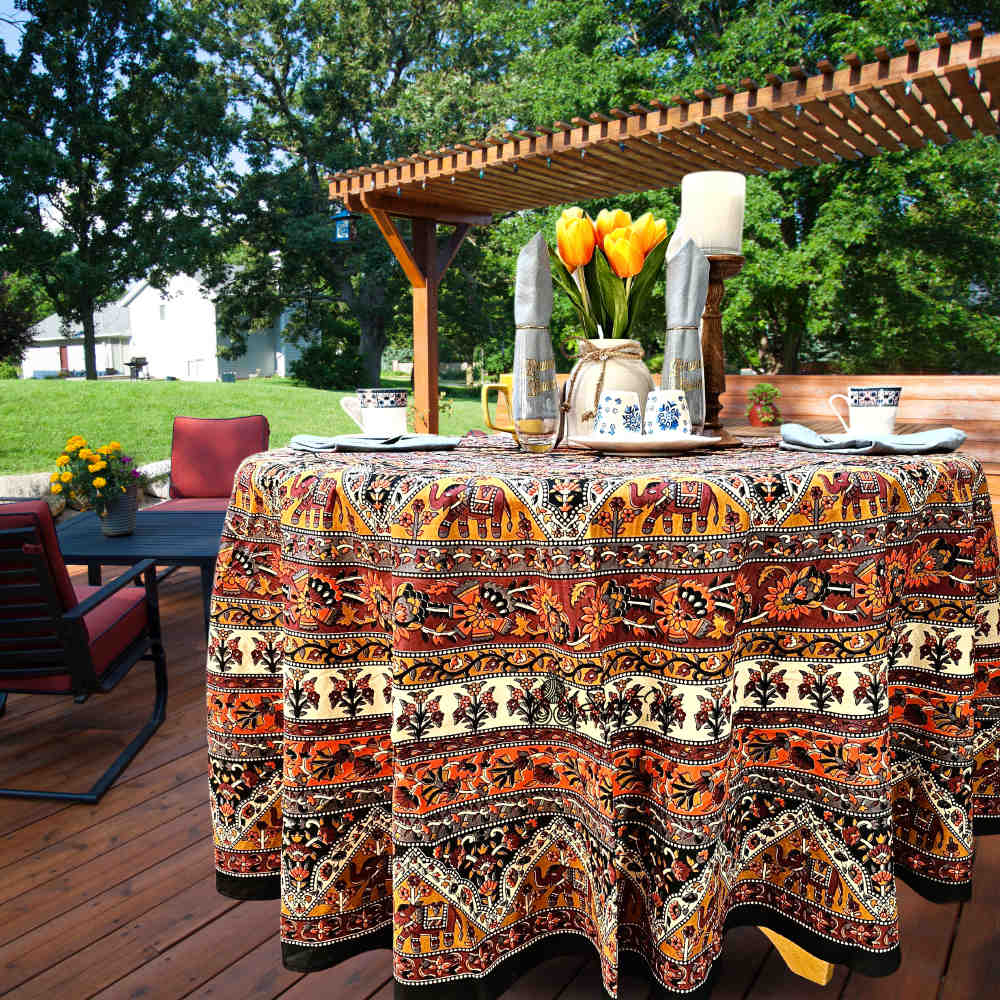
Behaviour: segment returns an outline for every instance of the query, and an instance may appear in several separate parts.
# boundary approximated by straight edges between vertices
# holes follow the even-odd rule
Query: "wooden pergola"
[[[785,79],[770,73],[763,82],[744,78],[739,92],[724,84],[667,102],[655,101],[563,122],[404,157],[330,176],[329,198],[372,216],[410,281],[413,292],[414,388],[418,430],[438,431],[438,384],[437,297],[441,279],[471,226],[489,224],[494,216],[521,210],[677,185],[688,171],[719,169],[754,174],[857,159],[884,152],[949,144],[980,132],[995,136],[1000,105],[1000,34],[985,35],[980,23],[969,25],[966,40],[955,41],[948,32],[936,35],[936,47],[922,50],[915,41],[904,42],[904,54],[893,56],[882,46],[870,64],[851,54],[840,68],[821,60],[816,76],[791,66]],[[409,245],[395,225],[398,218],[412,219],[412,241]],[[438,226],[454,227],[439,245]]]

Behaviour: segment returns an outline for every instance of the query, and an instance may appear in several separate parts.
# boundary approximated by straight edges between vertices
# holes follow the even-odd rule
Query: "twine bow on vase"
[[[640,344],[634,341],[626,341],[618,344],[603,346],[587,341],[579,341],[579,354],[578,359],[568,380],[566,392],[562,405],[563,412],[568,414],[571,409],[577,378],[583,367],[588,364],[600,363],[601,370],[596,384],[592,409],[582,414],[580,419],[584,421],[595,418],[604,386],[608,361],[613,360],[637,359],[641,361],[644,356],[644,352]]]

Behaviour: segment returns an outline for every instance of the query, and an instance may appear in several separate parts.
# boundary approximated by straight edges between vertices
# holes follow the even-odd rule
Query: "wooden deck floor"
[[[280,967],[276,902],[235,902],[215,894],[205,773],[203,641],[197,573],[182,570],[163,585],[163,614],[171,689],[166,723],[98,807],[6,800],[0,804],[0,995],[49,1000],[210,997],[226,1000],[391,1000],[389,952],[368,953],[311,977],[289,972]],[[829,988],[816,987],[790,974],[759,932],[746,927],[728,935],[724,965],[712,1000],[979,1000],[999,995],[1000,985],[1000,837],[981,839],[974,901],[964,905],[933,906],[902,886],[903,966],[891,979],[873,980],[839,969]],[[12,696],[6,716],[0,720],[0,783],[30,787],[84,788],[107,763],[151,708],[152,682],[140,665],[114,694],[75,707],[70,700]],[[537,968],[508,991],[504,1000],[598,1000],[603,996],[595,963],[558,957]],[[636,1000],[646,995],[637,983],[625,982],[621,997]]]

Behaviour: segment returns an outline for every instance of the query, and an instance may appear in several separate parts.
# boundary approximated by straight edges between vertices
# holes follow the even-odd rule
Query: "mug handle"
[[[345,413],[356,423],[361,430],[365,430],[361,417],[361,407],[360,402],[356,396],[348,395],[340,398],[340,404]]]
[[[502,395],[506,401],[508,411],[512,413],[511,398],[509,388],[501,383],[487,383],[482,386],[481,401],[483,420],[487,427],[493,430],[512,434],[515,440],[519,443],[518,435],[513,423],[504,426],[494,423],[490,412],[488,395],[492,391],[497,391],[498,399]]]
[[[834,403],[836,399],[843,399],[848,407],[848,417],[850,404],[847,395],[837,393],[830,396],[828,400],[828,405],[843,426],[845,433],[850,433],[850,428],[848,424],[841,415]]]

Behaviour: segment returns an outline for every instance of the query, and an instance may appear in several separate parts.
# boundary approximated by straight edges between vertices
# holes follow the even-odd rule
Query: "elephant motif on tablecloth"
[[[461,538],[466,539],[470,537],[469,524],[470,519],[476,523],[477,538],[486,538],[489,531],[494,539],[500,539],[504,521],[508,533],[513,529],[512,515],[503,487],[471,481],[449,485],[439,491],[438,484],[432,484],[428,497],[429,506],[435,510],[444,510],[444,515],[438,529],[438,537],[443,539],[449,536],[453,524],[457,523]]]
[[[449,948],[453,947],[458,913],[455,907],[448,902],[418,903],[411,904],[402,902],[397,904],[395,911],[395,921],[397,941],[401,944],[408,939],[411,949],[416,952],[420,950],[422,937],[431,937],[434,949]]]
[[[889,508],[888,481],[886,477],[869,470],[839,471],[831,477],[822,473],[817,475],[829,494],[841,496],[841,516],[846,518],[849,507],[854,519],[861,519],[862,515],[861,503],[864,499],[874,506],[879,513],[887,513]]]
[[[652,534],[658,519],[663,518],[665,530],[671,530],[667,519],[676,514],[682,515],[682,532],[689,535],[695,523],[700,534],[707,530],[709,515],[713,512],[718,516],[719,502],[714,488],[710,483],[698,481],[666,481],[650,482],[640,494],[635,482],[629,484],[630,500],[632,507],[647,512],[641,527],[643,535]]]
[[[338,484],[333,477],[311,475],[294,479],[288,487],[289,508],[287,514],[289,524],[298,527],[305,517],[305,527],[320,530],[329,530],[341,521],[344,515],[344,506]],[[353,523],[353,517],[348,513],[349,520]]]
[[[786,854],[783,847],[779,844],[773,861],[774,867],[785,875],[783,885],[806,896],[808,888],[812,887],[816,899],[824,906],[836,906],[842,903],[846,887],[836,867],[824,859],[810,856],[798,848],[791,848]]]

